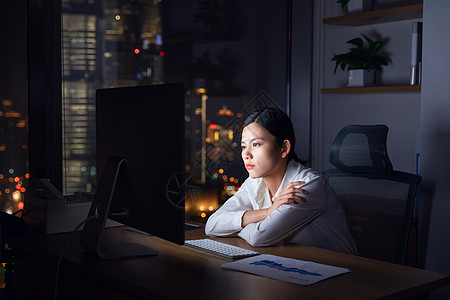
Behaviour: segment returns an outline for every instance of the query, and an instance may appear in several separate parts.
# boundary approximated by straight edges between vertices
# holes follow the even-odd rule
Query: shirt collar
[[[290,183],[292,178],[297,174],[297,169],[296,165],[296,162],[292,160],[290,161],[289,161],[287,165],[286,170],[281,183],[277,191],[274,196],[271,200],[273,201],[282,190]]]
[[[258,183],[257,186],[256,197],[255,201],[258,207],[262,208],[264,205],[266,197],[268,198],[269,202],[274,200],[281,191],[290,183],[293,178],[297,175],[298,163],[292,160],[288,162],[286,170],[281,183],[277,191],[272,199],[270,199],[267,186],[261,178],[256,179]]]

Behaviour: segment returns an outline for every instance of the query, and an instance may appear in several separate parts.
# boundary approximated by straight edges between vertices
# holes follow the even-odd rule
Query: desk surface
[[[87,278],[117,287],[126,292],[147,299],[281,299],[306,298],[361,299],[371,299],[386,298],[401,299],[423,294],[431,290],[450,285],[450,276],[418,269],[335,252],[316,248],[292,244],[273,247],[253,248],[240,238],[222,238],[217,240],[248,249],[255,249],[261,253],[271,254],[341,267],[348,268],[351,272],[308,286],[302,286],[232,270],[224,270],[219,266],[231,260],[184,246],[177,245],[158,238],[129,231],[122,227],[105,229],[106,239],[111,241],[121,239],[138,242],[160,252],[157,256],[109,261],[102,261],[85,252],[79,245],[79,234],[74,238],[65,254],[62,268],[81,273]],[[28,232],[26,235],[11,241],[12,247],[38,255],[49,257],[58,257],[69,235],[61,234],[46,235]],[[203,228],[186,232],[186,239],[204,238]]]

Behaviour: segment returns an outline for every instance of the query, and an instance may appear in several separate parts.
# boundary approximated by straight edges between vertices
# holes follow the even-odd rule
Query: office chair
[[[350,125],[344,127],[337,135],[331,147],[330,163],[337,168],[326,170],[324,174],[335,193],[336,197],[341,202],[346,214],[350,230],[357,246],[357,255],[400,264],[405,264],[406,255],[417,187],[421,180],[420,176],[394,170],[387,153],[386,143],[388,127],[384,125]]]

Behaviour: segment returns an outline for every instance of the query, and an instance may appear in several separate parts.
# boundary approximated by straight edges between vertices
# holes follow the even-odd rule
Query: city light
[[[231,197],[232,196],[237,192],[238,188],[238,187],[232,185],[228,185],[227,187],[226,185],[225,191],[226,195]]]
[[[135,47],[134,52],[136,55],[140,53],[140,51],[137,47],[136,49]]]
[[[14,101],[7,99],[9,100],[2,100],[0,110],[0,121],[6,121],[1,123],[9,128],[5,131],[13,137],[10,139],[5,139],[9,143],[0,143],[0,151],[6,153],[6,156],[3,154],[6,159],[0,163],[3,167],[0,174],[0,197],[0,210],[10,214],[16,211],[17,207],[23,206],[23,194],[26,190],[25,187],[28,183],[24,180],[29,178],[29,174],[17,175],[22,172],[22,165],[27,163],[27,151],[17,151],[17,149],[23,150],[27,150],[28,148],[26,136],[27,136],[25,131],[28,125],[25,115],[12,109]],[[15,118],[18,120],[6,120],[3,118]],[[5,169],[6,165],[13,165],[14,167]],[[11,205],[10,201],[14,201],[15,203]],[[14,157],[11,159],[11,154]]]
[[[20,120],[16,123],[16,127],[21,128],[25,128],[26,126],[26,121],[24,120]]]
[[[20,113],[16,112],[5,112],[4,115],[4,117],[18,118],[22,115]]]
[[[16,201],[20,200],[22,195],[20,191],[15,191],[11,194],[13,195],[13,199]]]
[[[206,89],[204,88],[200,88],[196,89],[196,92],[199,94],[205,94],[206,93]]]

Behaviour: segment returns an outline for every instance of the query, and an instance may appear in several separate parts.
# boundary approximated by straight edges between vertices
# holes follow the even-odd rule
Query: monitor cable
[[[97,219],[101,216],[98,214],[85,219],[76,226],[76,227],[72,232],[70,237],[68,238],[64,247],[60,254],[57,264],[55,277],[54,292],[54,300],[58,300],[58,283],[60,268],[61,263],[64,255],[71,241],[80,228],[82,226],[89,221],[95,219]],[[123,212],[110,214],[109,216],[124,216],[128,217],[129,214],[127,210]]]
[[[87,222],[91,220],[96,219],[100,217],[99,215],[95,215],[88,218],[87,218],[78,224],[74,230],[72,231],[71,235],[66,242],[63,249],[60,254],[57,264],[55,277],[54,292],[54,300],[58,300],[58,281],[60,269],[60,266],[64,255],[71,241],[80,228],[82,226]]]

